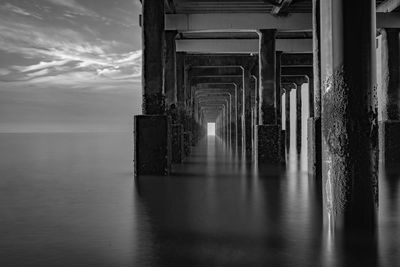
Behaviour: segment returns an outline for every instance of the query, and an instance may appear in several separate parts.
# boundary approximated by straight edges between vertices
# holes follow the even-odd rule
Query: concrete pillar
[[[252,108],[251,103],[251,91],[253,90],[251,86],[251,80],[250,73],[248,69],[243,69],[243,76],[244,98],[245,96],[244,103],[245,103],[244,108],[244,124],[245,132],[244,130],[245,138],[245,155],[247,160],[251,160],[252,158],[252,132],[251,111]]]
[[[191,81],[190,72],[190,65],[188,65],[185,57],[184,64],[184,94],[185,108],[183,113],[184,115],[184,119],[183,123],[184,129],[184,146],[185,156],[186,156],[190,155],[191,149],[192,138],[192,134],[191,129],[192,131],[191,118],[191,101],[192,103],[191,94],[191,88],[190,79]]]
[[[185,130],[184,126],[185,116],[185,83],[184,66],[185,52],[177,52],[175,58],[175,67],[176,65],[175,74],[176,94],[177,100],[178,122],[182,127],[180,128],[182,129],[181,134],[182,134],[181,139],[183,141],[178,144],[183,146],[176,148],[178,154],[182,154],[177,158],[183,159],[185,155],[184,144],[184,138],[183,134]]]
[[[279,126],[280,134],[280,153],[281,157],[280,161],[284,164],[286,160],[285,153],[285,131],[282,130],[282,99],[281,78],[281,58],[282,52],[277,50],[276,55],[276,62],[275,83],[276,88],[275,97],[275,102],[277,121],[277,125]]]
[[[321,74],[323,82],[322,95],[322,123],[323,179],[322,183],[325,221],[329,224],[330,229],[340,229],[351,230],[345,233],[351,234],[355,230],[367,229],[372,230],[375,224],[375,204],[377,184],[376,176],[377,170],[376,158],[377,136],[378,131],[377,122],[377,111],[375,85],[375,1],[369,0],[348,1],[344,0],[326,0],[321,2]]]
[[[183,151],[184,146],[183,133],[183,125],[181,124],[172,124],[172,163],[180,163],[183,161],[184,153],[184,149]]]
[[[307,127],[308,131],[308,172],[313,175],[320,181],[322,174],[322,168],[321,133],[321,61],[321,57],[320,48],[321,44],[320,37],[321,36],[320,29],[320,0],[313,0],[312,4],[313,6],[313,55],[313,87],[309,87],[313,92],[313,100],[310,99],[310,116]]]
[[[144,115],[136,116],[134,122],[135,148],[134,169],[135,175],[164,175],[168,174],[170,170],[171,150],[170,134],[171,130],[169,117],[165,115],[165,102],[163,88],[164,46],[164,2],[156,0],[142,0],[142,14],[143,18],[142,31],[143,67],[142,65],[143,111]]]
[[[302,153],[301,152],[302,146],[301,148],[302,142],[302,94],[302,87],[303,83],[299,81],[297,82],[296,83],[296,149],[298,154]]]
[[[183,127],[180,120],[180,108],[178,104],[178,89],[177,76],[176,53],[175,38],[178,31],[165,31],[164,56],[164,68],[163,72],[164,78],[163,82],[165,94],[165,99],[167,115],[171,117],[171,137],[172,147],[171,145],[172,153],[172,163],[181,163],[183,159]]]
[[[277,114],[276,109],[276,59],[275,46],[276,30],[272,29],[259,31],[260,40],[259,47],[259,124],[257,128],[257,158],[259,166],[266,164],[276,164],[280,163],[280,129],[276,118]]]
[[[165,31],[164,56],[165,54],[164,61],[164,82],[163,80],[165,95],[165,100],[167,109],[173,104],[177,104],[177,100],[176,75],[176,58],[175,53],[176,55],[175,37],[178,31]]]
[[[285,140],[286,146],[286,152],[289,153],[290,145],[290,135],[291,131],[290,122],[290,114],[291,110],[290,103],[290,93],[294,86],[294,84],[282,84],[283,87],[285,92],[285,134],[286,142]]]
[[[144,0],[142,3],[142,14],[143,18],[142,33],[143,64],[142,68],[143,106],[143,112],[145,115],[164,114],[165,108],[163,86],[164,48],[164,4],[156,0]]]
[[[257,93],[258,89],[257,84],[257,78],[253,75],[252,74],[250,78],[251,94],[251,103],[252,119],[251,123],[252,131],[251,139],[252,143],[253,159],[254,159],[256,148],[255,149],[256,144],[255,139],[256,141],[256,133],[257,121],[256,117],[258,113],[258,107],[256,101]]]
[[[276,62],[275,66],[276,70],[275,71],[275,100],[276,118],[277,124],[281,126],[282,124],[282,115],[281,108],[282,110],[281,103],[281,58],[282,52],[277,50],[276,55]]]
[[[185,53],[183,52],[177,52],[176,54],[176,58],[175,62],[176,68],[175,74],[176,76],[175,80],[176,84],[177,98],[178,107],[183,110],[185,103],[185,91],[184,85],[185,87],[185,82],[184,71],[185,73],[184,66],[184,61]]]
[[[399,165],[400,161],[400,109],[399,105],[400,101],[400,37],[399,39],[400,29],[381,29],[382,43],[382,93],[383,99],[382,104],[382,117],[380,137],[382,145],[382,159],[386,166],[394,167]]]
[[[276,30],[272,29],[266,30],[260,30],[259,65],[259,111],[260,115],[259,120],[259,124],[262,125],[276,124],[276,111],[275,102],[276,86],[275,82],[276,76],[276,59],[275,46]]]
[[[258,124],[259,125],[259,91],[259,84],[258,80],[259,80],[257,76],[256,75],[252,75],[252,77],[255,83],[255,88],[254,86],[255,94],[255,108],[255,128]],[[256,133],[256,128],[255,131]]]

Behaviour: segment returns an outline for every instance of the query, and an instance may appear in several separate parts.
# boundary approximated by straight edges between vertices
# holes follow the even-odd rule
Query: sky
[[[139,23],[139,16],[141,8],[139,0],[0,0],[0,132],[35,132],[124,131],[132,129],[132,119],[134,114],[139,114],[141,110],[141,37]]]

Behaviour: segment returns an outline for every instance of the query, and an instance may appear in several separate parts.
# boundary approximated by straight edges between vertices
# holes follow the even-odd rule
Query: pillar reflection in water
[[[289,141],[290,143],[288,155],[288,165],[287,167],[289,172],[296,172],[298,167],[297,165],[298,161],[296,143],[296,121],[297,117],[296,104],[297,104],[296,99],[296,90],[291,90],[290,93],[290,137]]]
[[[306,83],[301,86],[302,93],[301,91],[303,101],[302,102],[302,124],[301,122],[302,127],[301,134],[302,132],[301,145],[301,151],[300,156],[301,154],[300,165],[300,170],[303,172],[307,172],[308,168],[308,163],[307,159],[308,151],[308,146],[307,142],[308,134],[308,129],[309,107],[308,95],[309,93],[309,85],[310,84]]]

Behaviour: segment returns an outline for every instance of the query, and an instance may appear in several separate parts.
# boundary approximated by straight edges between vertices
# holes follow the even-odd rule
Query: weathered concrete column
[[[322,174],[322,168],[321,133],[321,61],[321,56],[320,49],[321,43],[320,39],[321,35],[320,30],[320,0],[313,0],[313,9],[312,13],[313,17],[313,89],[310,85],[310,90],[313,90],[313,99],[309,102],[313,101],[313,111],[310,104],[310,117],[307,124],[308,134],[308,172],[313,175],[320,181]]]
[[[165,95],[165,101],[168,110],[172,104],[176,105],[177,101],[176,75],[176,55],[175,37],[178,31],[165,31],[164,58],[164,70],[163,68],[164,76],[164,82],[163,80]]]
[[[256,151],[256,141],[255,143],[256,138],[256,134],[258,107],[256,100],[258,91],[257,82],[257,78],[253,75],[252,74],[250,78],[251,84],[250,82],[251,90],[251,98],[252,120],[251,125],[252,129],[252,133],[251,137],[252,141],[253,161],[255,156],[254,152]]]
[[[177,76],[176,53],[175,38],[178,31],[165,31],[164,56],[164,80],[163,82],[165,94],[166,109],[167,115],[169,115],[171,119],[172,126],[171,127],[171,142],[172,144],[171,149],[172,159],[172,163],[181,163],[183,159],[183,127],[180,123],[180,109],[178,105],[178,95]]]
[[[178,158],[180,159],[179,162],[182,162],[185,156],[185,149],[184,144],[185,144],[184,140],[185,140],[184,134],[185,130],[186,110],[185,109],[186,105],[185,96],[185,66],[184,62],[185,58],[185,52],[177,52],[176,55],[176,63],[175,61],[176,69],[175,73],[176,77],[175,80],[176,84],[177,98],[177,108],[179,116],[178,120],[182,130],[181,142],[180,143],[181,146]]]
[[[190,72],[190,65],[186,62],[186,58],[185,56],[184,63],[184,69],[183,67],[184,73],[184,95],[183,93],[184,99],[184,106],[185,106],[183,114],[184,137],[184,146],[185,156],[186,156],[190,155],[191,151],[192,135],[192,130],[191,115],[192,103],[191,88],[190,79],[191,81]]]
[[[299,154],[301,153],[302,145],[302,96],[302,88],[303,82],[300,81],[296,81],[296,145],[297,153]]]
[[[259,121],[260,125],[276,124],[276,108],[275,104],[276,92],[276,86],[275,82],[276,76],[276,59],[275,46],[276,30],[271,30],[260,30],[259,65]]]
[[[374,229],[375,221],[375,207],[374,198],[377,192],[376,167],[376,153],[378,129],[377,124],[377,111],[375,85],[375,1],[369,0],[348,1],[344,0],[323,0],[321,4],[321,71],[323,83],[322,94],[323,177],[324,219],[330,225],[330,229],[351,229],[348,234],[357,229]]]
[[[275,102],[276,114],[276,118],[277,124],[281,126],[282,125],[282,121],[281,92],[281,58],[282,52],[277,50],[276,54],[275,69],[276,67],[275,76]]]
[[[168,116],[165,115],[165,108],[163,86],[163,78],[164,56],[163,50],[164,42],[164,2],[156,0],[142,0],[142,14],[143,18],[142,33],[143,64],[142,69],[143,105],[143,115],[135,116],[134,129],[135,133],[135,152],[134,165],[135,175],[148,175],[152,174],[159,175],[165,175],[169,173],[171,156],[170,143],[170,122]]]
[[[383,98],[382,105],[382,120],[380,130],[380,135],[383,159],[382,160],[386,166],[394,167],[400,165],[400,106],[400,37],[399,39],[400,29],[381,29],[382,45],[382,94]]]
[[[257,128],[257,159],[259,165],[266,164],[276,164],[280,163],[280,129],[277,123],[276,98],[276,58],[275,46],[276,30],[272,29],[259,31],[260,40],[259,45],[259,124]]]
[[[243,153],[243,148],[245,145],[244,141],[245,129],[243,126],[244,112],[244,93],[243,82],[235,83],[236,87],[237,85],[237,92],[238,96],[237,101],[237,130],[237,148],[238,156],[241,157]]]
[[[275,103],[277,118],[277,125],[279,126],[280,134],[280,150],[281,160],[280,160],[283,165],[286,161],[285,152],[285,132],[282,128],[282,99],[281,78],[281,58],[282,52],[277,50],[276,55],[276,63],[275,84],[276,88],[275,97]]]
[[[183,109],[185,106],[185,87],[184,89],[185,83],[185,70],[184,63],[185,53],[183,52],[177,52],[176,54],[176,58],[175,62],[176,68],[175,74],[176,76],[175,80],[176,84],[177,97],[177,101],[179,109]]]
[[[299,76],[282,76],[282,80],[281,78],[282,83],[293,83],[296,87],[296,149],[298,154],[302,153],[301,152],[302,138],[303,133],[302,132],[302,96],[302,85],[308,81],[307,77],[303,75]]]
[[[290,97],[291,90],[295,87],[295,84],[291,83],[283,83],[282,86],[285,92],[285,128],[286,148],[286,152],[289,153],[290,145],[290,135],[291,131],[290,120],[290,114],[291,110],[290,103],[291,98]]]
[[[165,98],[163,90],[164,45],[164,11],[163,13],[164,4],[156,0],[144,0],[142,4],[143,21],[142,30],[143,59],[142,74],[143,102],[143,113],[147,115],[156,115],[164,114],[165,110]]]
[[[251,80],[250,73],[248,69],[243,68],[243,76],[244,98],[245,96],[244,103],[244,111],[245,117],[244,115],[245,141],[245,152],[246,160],[252,160],[252,132],[251,111],[252,108],[251,103],[251,91],[253,90],[251,86]]]

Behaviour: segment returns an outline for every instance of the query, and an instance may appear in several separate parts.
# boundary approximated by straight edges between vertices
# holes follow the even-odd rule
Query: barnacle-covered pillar
[[[325,221],[329,223],[332,229],[356,230],[365,229],[374,229],[375,221],[375,206],[377,182],[376,177],[377,166],[376,155],[378,127],[377,122],[377,105],[375,86],[375,0],[358,0],[354,1],[338,0],[323,0],[321,4],[321,71],[323,84],[322,91],[322,127],[323,175],[322,188],[324,200],[324,207]]]

